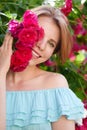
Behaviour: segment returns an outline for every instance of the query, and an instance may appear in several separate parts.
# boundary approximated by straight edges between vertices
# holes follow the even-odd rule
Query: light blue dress
[[[52,130],[51,126],[51,122],[55,122],[56,121],[63,115],[65,115],[69,120],[73,120],[77,121],[77,120],[82,118],[84,113],[84,108],[83,104],[79,98],[77,98],[75,94],[69,88],[63,87],[65,88],[56,88],[40,90],[24,91],[7,91],[7,96],[6,94],[7,100],[7,105],[6,112],[7,110],[6,123],[7,123],[6,130]]]

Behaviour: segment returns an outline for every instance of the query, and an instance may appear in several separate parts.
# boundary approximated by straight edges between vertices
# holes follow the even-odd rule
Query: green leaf
[[[10,11],[6,11],[5,13],[8,18],[11,19],[16,19],[17,17],[17,13],[10,13]]]

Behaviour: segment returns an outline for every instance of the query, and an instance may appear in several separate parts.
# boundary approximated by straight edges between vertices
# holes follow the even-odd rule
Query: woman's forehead
[[[54,43],[58,43],[60,35],[60,31],[58,25],[56,23],[51,17],[47,16],[41,16],[38,18],[39,24],[44,30],[45,34],[49,39],[54,39],[52,40],[56,42]]]

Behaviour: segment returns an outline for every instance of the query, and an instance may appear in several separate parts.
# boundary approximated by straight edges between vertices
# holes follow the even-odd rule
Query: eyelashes
[[[55,47],[55,43],[51,42],[53,41],[48,41],[49,45],[53,48]]]

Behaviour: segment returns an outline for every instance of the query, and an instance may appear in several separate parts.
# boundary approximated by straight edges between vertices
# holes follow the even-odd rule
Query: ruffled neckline
[[[73,120],[77,121],[77,120],[82,118],[84,113],[84,108],[83,104],[80,99],[76,97],[76,96],[72,91],[72,90],[68,88],[63,87],[61,88],[43,89],[39,90],[21,91],[7,91],[7,110],[7,114],[6,118],[7,122],[7,126],[15,126],[22,127],[27,126],[32,124],[36,124],[52,122],[56,121],[63,115],[65,115],[69,120]]]

